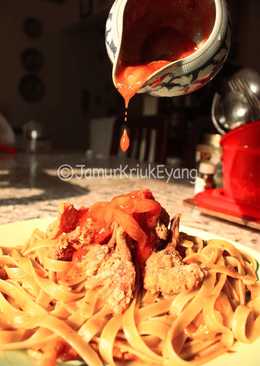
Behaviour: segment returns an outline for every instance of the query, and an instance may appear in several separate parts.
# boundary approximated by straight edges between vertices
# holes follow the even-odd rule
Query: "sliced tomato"
[[[98,231],[95,233],[94,238],[94,243],[103,244],[107,243],[111,237],[113,232],[111,226],[107,226],[109,227],[103,227]]]
[[[118,207],[122,209],[126,212],[130,214],[139,213],[149,213],[147,217],[150,228],[154,226],[161,212],[161,206],[158,202],[154,200],[152,193],[148,190],[144,191],[139,191],[133,192],[129,194],[116,197],[110,202],[113,207]]]
[[[154,200],[154,197],[152,193],[149,189],[145,189],[147,190],[137,191],[136,191],[129,193],[129,196],[132,198],[146,199],[150,199]]]
[[[88,218],[89,213],[89,209],[83,207],[79,209],[79,219],[78,226],[79,224],[80,228],[83,228],[85,226],[87,218]]]
[[[114,222],[121,226],[126,233],[136,242],[138,259],[143,263],[148,258],[152,251],[155,243],[155,237],[152,235],[151,230],[155,225],[158,218],[161,212],[161,206],[154,198],[152,194],[148,189],[143,191],[137,191],[115,197],[109,203],[102,202],[92,206],[89,210],[89,216],[93,219],[95,227],[100,230],[99,233],[104,233],[104,239],[104,243],[112,234],[111,227]],[[98,238],[99,243],[102,239]]]
[[[136,249],[138,258],[141,264],[143,264],[152,252],[152,248],[149,244],[147,240],[148,239],[146,234],[142,229],[138,222],[130,215],[126,213],[121,209],[114,209],[113,213],[113,217],[114,221],[118,223],[129,236],[130,237],[137,242],[137,247]]]
[[[58,228],[55,238],[56,238],[62,233],[68,233],[74,230],[78,224],[79,216],[79,212],[73,205],[68,203],[64,203],[59,219]]]
[[[92,242],[98,244],[104,244],[108,242],[112,235],[113,226],[114,222],[121,226],[126,233],[136,242],[136,246],[138,258],[142,264],[148,258],[152,251],[156,242],[156,238],[152,230],[156,223],[161,212],[161,206],[154,198],[152,194],[148,189],[141,191],[135,191],[128,194],[118,196],[114,198],[109,202],[103,202],[97,203],[88,208],[82,208],[78,211],[71,205],[65,205],[60,221],[63,232],[68,232],[73,230],[80,225],[80,230],[84,237],[88,238],[88,242]],[[84,253],[80,250],[74,256],[79,259]]]
[[[154,200],[154,197],[151,191],[147,189],[148,190],[136,191],[130,192],[130,193],[117,196],[112,199],[111,202],[116,204],[118,205],[122,205],[127,201],[135,199],[149,199]]]

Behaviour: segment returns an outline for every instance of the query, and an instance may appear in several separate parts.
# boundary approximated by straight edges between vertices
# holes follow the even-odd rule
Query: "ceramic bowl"
[[[225,0],[207,0],[215,2],[215,22],[211,33],[207,40],[194,53],[183,59],[173,62],[151,75],[139,93],[147,93],[154,96],[163,97],[170,97],[183,95],[191,93],[199,89],[209,82],[219,72],[225,61],[228,55],[231,41],[231,30],[227,7]],[[115,77],[122,44],[122,39],[124,23],[124,13],[128,0],[116,0],[112,7],[107,20],[106,27],[106,46],[109,57],[113,65],[113,80],[115,84]]]

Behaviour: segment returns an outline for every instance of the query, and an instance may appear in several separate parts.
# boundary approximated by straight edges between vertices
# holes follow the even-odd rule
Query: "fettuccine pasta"
[[[142,263],[136,270],[135,284],[132,296],[122,311],[114,311],[107,299],[111,295],[105,286],[107,278],[91,273],[91,262],[82,255],[63,260],[53,255],[57,247],[58,237],[53,235],[55,224],[46,233],[36,230],[23,250],[2,248],[0,254],[0,350],[26,350],[44,366],[54,366],[58,360],[83,360],[88,366],[119,365],[126,362],[135,365],[195,366],[200,365],[232,349],[235,342],[252,343],[260,334],[260,286],[257,280],[257,264],[254,259],[243,253],[227,242],[218,240],[205,241],[178,232],[178,241],[176,248],[182,255],[182,266],[197,265],[204,274],[199,285],[169,294],[158,291],[150,291],[145,287],[143,278],[144,268]],[[121,224],[114,220],[113,232],[108,242],[120,245],[121,236],[116,233]],[[98,250],[107,244],[99,244]],[[104,258],[110,254],[106,251]],[[133,260],[136,267],[138,262]]]

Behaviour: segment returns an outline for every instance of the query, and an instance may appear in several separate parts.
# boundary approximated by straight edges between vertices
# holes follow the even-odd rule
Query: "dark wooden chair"
[[[143,162],[155,163],[165,163],[167,152],[167,143],[169,123],[167,117],[162,115],[158,115],[154,116],[145,116],[133,119],[131,118],[127,124],[129,136],[130,136],[131,144],[127,154],[128,158]],[[123,126],[122,118],[115,121],[111,146],[111,156],[117,156],[120,152],[120,140],[122,132],[122,124]]]

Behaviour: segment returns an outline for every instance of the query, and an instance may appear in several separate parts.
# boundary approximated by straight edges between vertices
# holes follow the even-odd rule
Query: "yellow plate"
[[[44,231],[53,220],[54,219],[39,219],[20,222],[0,226],[0,247],[21,246],[27,241],[33,231],[37,228]],[[235,353],[227,353],[206,364],[206,366],[260,366],[260,339],[252,344],[241,344],[237,343],[234,348]],[[36,365],[36,361],[32,360],[25,352],[4,352],[0,354],[0,366],[31,366]],[[223,238],[213,234],[192,228],[181,226],[181,231],[188,233],[186,234],[197,236],[205,240],[214,239],[219,239],[223,240]],[[260,263],[260,250],[259,252],[240,244],[233,242],[231,242],[235,247],[253,257]],[[76,362],[68,364],[72,365],[77,365],[80,363]],[[260,270],[257,271],[260,278]]]

